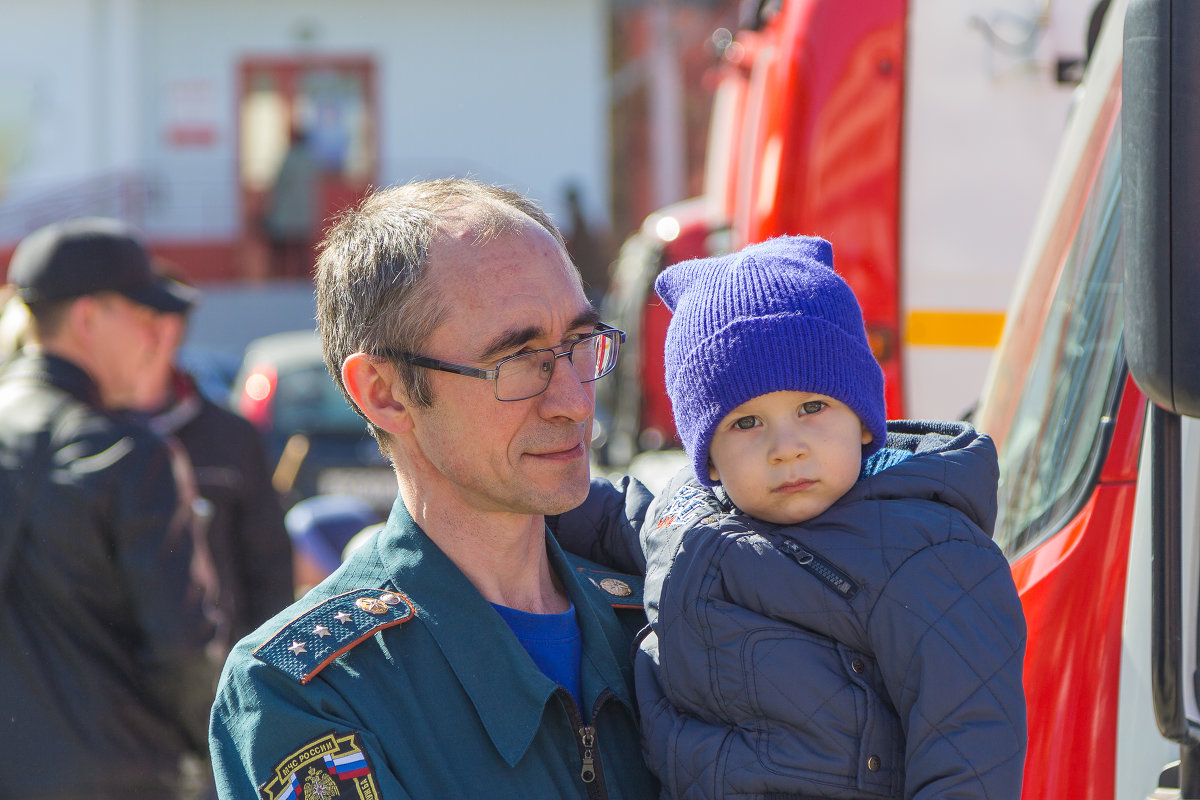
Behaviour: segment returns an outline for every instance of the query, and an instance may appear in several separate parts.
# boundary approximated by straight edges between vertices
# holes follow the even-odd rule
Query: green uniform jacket
[[[419,528],[398,499],[386,527],[326,581],[240,643],[227,660],[213,712],[209,744],[221,800],[355,798],[652,798],[658,790],[642,759],[632,691],[631,641],[642,621],[640,582],[565,556],[551,536],[546,537],[551,562],[575,606],[583,640],[581,687],[588,720],[582,720],[570,695],[542,674],[504,622],[460,571]]]

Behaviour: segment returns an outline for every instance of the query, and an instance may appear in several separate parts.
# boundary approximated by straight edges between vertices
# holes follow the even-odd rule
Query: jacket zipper
[[[582,763],[581,778],[586,785],[594,782],[596,775],[594,765],[593,751],[595,730],[593,726],[585,726],[578,729],[581,746],[581,755]]]
[[[803,548],[795,542],[786,538],[780,543],[779,548],[791,557],[797,563],[845,599],[850,600],[857,593],[858,588],[848,576],[832,564],[814,553]]]
[[[580,777],[586,788],[589,800],[605,800],[608,796],[596,743],[596,730],[594,725],[584,725],[573,698],[563,688],[559,692],[576,732],[577,747],[581,760]],[[592,719],[596,718],[598,710],[612,693],[610,689],[605,689],[598,697],[593,708]]]

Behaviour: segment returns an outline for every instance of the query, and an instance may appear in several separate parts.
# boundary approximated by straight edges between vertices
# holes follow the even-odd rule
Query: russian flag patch
[[[356,732],[344,734],[331,732],[304,745],[279,762],[272,771],[270,779],[258,788],[262,800],[330,800],[336,796],[340,800],[378,800],[378,792],[370,764],[362,745],[361,736]]]

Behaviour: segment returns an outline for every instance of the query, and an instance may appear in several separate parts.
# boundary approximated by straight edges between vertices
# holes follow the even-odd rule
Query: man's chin
[[[574,477],[560,485],[559,490],[544,495],[542,515],[555,515],[564,513],[581,505],[587,497],[590,489],[590,471],[585,471],[581,479]]]

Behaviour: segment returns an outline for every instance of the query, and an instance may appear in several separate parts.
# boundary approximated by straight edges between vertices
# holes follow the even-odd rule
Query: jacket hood
[[[989,536],[993,534],[997,513],[997,489],[999,472],[995,445],[989,435],[978,433],[968,422],[895,420],[889,422],[886,447],[866,462],[863,477],[840,502],[902,498],[924,498],[948,505],[962,512]]]

